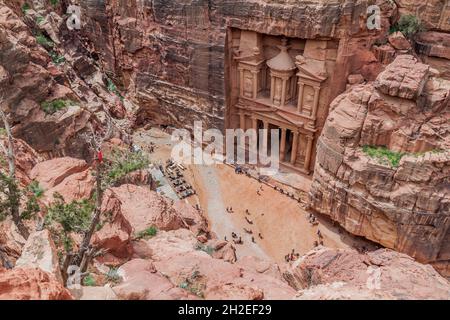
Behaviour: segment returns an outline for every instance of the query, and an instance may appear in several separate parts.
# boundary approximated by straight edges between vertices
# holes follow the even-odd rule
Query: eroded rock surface
[[[0,269],[0,300],[72,300],[73,298],[69,291],[52,275],[38,268],[15,268],[11,270]]]
[[[348,250],[339,250],[320,247],[307,254],[291,265],[284,275],[287,280],[295,287],[301,290],[298,295],[298,299],[393,299],[400,300],[411,299],[415,300],[426,299],[441,299],[448,300],[450,296],[450,283],[439,275],[432,266],[418,263],[408,256],[386,249],[382,249],[364,254]]]
[[[428,66],[418,63],[412,56],[399,56],[378,78],[374,84],[356,86],[336,99],[331,106],[331,111],[318,143],[317,161],[311,193],[312,208],[331,217],[350,232],[367,238],[388,247],[408,254],[424,262],[448,261],[450,257],[450,218],[450,195],[448,185],[450,166],[450,112],[449,97],[450,83],[442,79],[431,78],[425,83]],[[364,151],[365,146],[376,148],[385,146],[398,161]]]

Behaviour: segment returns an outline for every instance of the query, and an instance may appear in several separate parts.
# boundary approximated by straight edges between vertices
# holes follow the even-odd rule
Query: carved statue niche
[[[240,82],[240,96],[250,99],[256,99],[258,94],[265,86],[265,73],[264,58],[263,58],[259,48],[256,46],[250,54],[242,54],[240,53],[233,58],[239,62],[238,67]]]
[[[287,44],[287,39],[283,38],[282,41],[282,45],[277,47],[280,49],[280,53],[276,56],[268,61],[267,64],[270,70],[271,84],[271,93],[270,97],[273,104],[279,106],[284,106],[288,104],[291,99],[295,97],[295,71],[296,67],[294,62],[288,52],[289,47]]]
[[[326,70],[325,63],[326,62],[312,59],[307,59],[301,55],[296,57],[296,65],[299,71],[297,74],[298,78],[298,103],[297,107],[300,114],[312,120],[312,124],[308,125],[312,128],[314,127],[320,102],[320,91],[324,82],[328,76]]]

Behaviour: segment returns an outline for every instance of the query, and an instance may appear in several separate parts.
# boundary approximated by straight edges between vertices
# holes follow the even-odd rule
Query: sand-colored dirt
[[[221,239],[232,241],[231,233],[234,232],[243,238],[244,244],[236,245],[238,258],[247,255],[251,255],[272,259],[277,262],[283,262],[287,254],[293,250],[301,255],[311,250],[314,246],[314,242],[320,240],[316,231],[321,230],[324,245],[333,248],[346,248],[364,245],[371,249],[370,244],[363,240],[350,235],[340,228],[335,226],[325,217],[317,217],[320,222],[318,226],[312,226],[309,222],[309,213],[302,209],[298,202],[265,185],[250,177],[235,174],[234,169],[227,165],[204,166],[190,165],[184,173],[186,180],[196,189],[197,195],[188,199],[192,205],[199,204],[209,220],[212,231]],[[170,156],[171,147],[170,136],[166,134],[153,129],[135,135],[135,141],[142,146],[148,145],[151,141],[156,144],[155,152],[149,156],[152,161],[164,163]],[[232,206],[234,213],[229,213],[225,210]],[[247,234],[244,229],[253,230],[253,235]],[[251,220],[253,224],[248,223],[245,217]],[[250,215],[246,215],[246,209],[250,211]],[[256,193],[260,189],[260,196]],[[255,243],[251,242],[254,236]],[[259,237],[260,232],[263,238]]]

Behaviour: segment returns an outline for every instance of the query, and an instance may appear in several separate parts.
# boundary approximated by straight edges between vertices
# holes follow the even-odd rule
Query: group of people
[[[232,232],[232,238],[234,243],[240,245],[242,245],[244,243],[241,236],[239,236],[234,232]],[[225,237],[225,241],[228,241],[227,238],[228,237]]]
[[[243,241],[241,236],[240,236],[234,232],[232,232],[231,235],[234,243],[240,245],[244,244],[244,241]],[[246,216],[250,216],[251,216],[250,212],[247,208],[244,213],[246,214],[245,218],[246,222],[250,225],[253,225],[254,223],[251,219]],[[253,243],[257,243],[256,242],[255,236],[253,236],[253,232],[251,229],[244,228],[244,230],[247,234],[252,235],[251,239]],[[227,213],[234,213],[234,211],[232,207],[231,206],[226,208]],[[262,235],[262,233],[258,233],[258,235],[259,239],[263,240],[264,239]],[[227,237],[225,235],[224,240],[228,241]],[[264,216],[264,214],[261,215]]]
[[[323,236],[320,230],[320,228],[317,232],[318,240],[316,241],[314,241],[314,247],[318,247],[319,245],[323,246],[324,244],[323,240]]]
[[[309,215],[309,223],[314,226],[318,225],[319,223],[316,217],[311,213]]]
[[[288,262],[292,262],[298,260],[300,258],[300,254],[299,253],[295,253],[295,249],[292,249],[291,253],[287,254],[285,257],[285,261]]]

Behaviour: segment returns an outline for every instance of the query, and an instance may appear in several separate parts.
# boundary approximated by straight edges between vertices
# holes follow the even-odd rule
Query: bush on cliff
[[[113,186],[127,175],[132,172],[143,169],[148,167],[149,161],[145,155],[140,152],[120,151],[115,150],[112,154],[112,158],[107,174],[105,178],[107,186]]]
[[[403,15],[396,24],[393,25],[390,30],[390,33],[393,33],[399,31],[406,37],[410,39],[414,37],[417,33],[425,30],[425,29],[422,23],[419,18],[413,15]]]
[[[64,109],[70,106],[71,105],[75,105],[74,101],[69,100],[55,99],[57,100],[42,102],[41,107],[44,111],[46,114],[50,114],[51,115],[55,113],[60,110]]]
[[[405,154],[406,153],[401,153],[389,150],[387,147],[381,146],[383,147],[375,146],[364,146],[363,149],[364,153],[370,157],[377,160],[382,164],[389,165],[393,167],[398,167],[400,162],[400,161]]]

